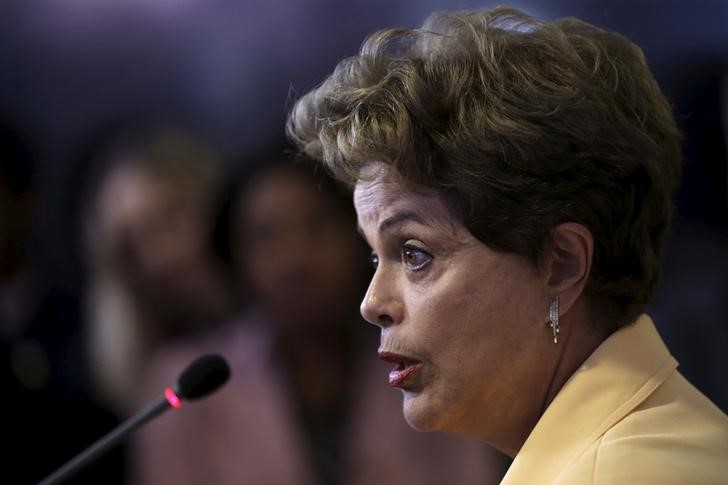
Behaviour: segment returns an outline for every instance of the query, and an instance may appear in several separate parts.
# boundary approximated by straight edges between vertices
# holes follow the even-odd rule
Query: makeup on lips
[[[422,367],[423,363],[415,359],[391,352],[379,351],[379,358],[383,361],[396,364],[396,367],[389,372],[389,385],[398,388],[405,388],[409,380],[411,384],[414,376]]]

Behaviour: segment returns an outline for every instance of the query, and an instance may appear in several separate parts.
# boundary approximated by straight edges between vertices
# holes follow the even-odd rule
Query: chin
[[[425,393],[418,393],[403,391],[403,411],[404,417],[410,427],[422,432],[437,431],[448,431],[442,426],[444,419],[444,411],[438,406],[434,405]]]

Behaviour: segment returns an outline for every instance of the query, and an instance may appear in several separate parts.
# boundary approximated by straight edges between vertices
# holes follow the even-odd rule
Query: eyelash
[[[406,244],[402,246],[402,259],[406,265],[410,268],[411,271],[416,272],[423,270],[431,261],[433,259],[432,255],[420,248],[416,246],[410,244]],[[407,260],[408,257],[412,257],[414,253],[415,254],[425,256],[426,260],[417,264],[410,264]]]
[[[411,271],[416,272],[420,271],[426,267],[434,257],[432,255],[420,248],[411,244],[404,244],[401,249],[401,258],[404,264],[408,266]],[[426,259],[426,260],[415,265],[409,263],[407,259],[415,255],[423,255]],[[370,261],[373,267],[376,269],[379,263],[379,256],[373,250],[370,255]]]

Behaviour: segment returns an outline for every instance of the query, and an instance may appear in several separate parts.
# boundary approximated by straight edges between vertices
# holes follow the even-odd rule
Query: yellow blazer
[[[624,484],[728,484],[728,417],[694,387],[676,370],[677,362],[668,351],[649,317],[643,314],[635,323],[616,332],[603,342],[566,383],[534,428],[502,481],[502,485],[523,484],[595,485]]]

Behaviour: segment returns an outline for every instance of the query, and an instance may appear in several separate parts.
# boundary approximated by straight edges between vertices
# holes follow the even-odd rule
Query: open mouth
[[[422,367],[423,363],[417,360],[399,354],[388,352],[379,352],[379,358],[384,361],[396,364],[396,367],[389,372],[389,384],[393,387],[403,388],[406,384],[421,367]]]

